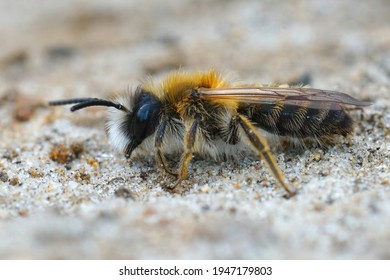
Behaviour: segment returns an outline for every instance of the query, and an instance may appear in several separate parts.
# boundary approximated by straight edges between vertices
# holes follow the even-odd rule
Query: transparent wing
[[[195,90],[195,93],[199,98],[207,100],[230,100],[242,103],[257,104],[274,104],[279,103],[312,108],[326,108],[330,103],[334,103],[351,108],[358,108],[370,105],[370,103],[358,100],[347,94],[335,91],[310,88],[294,88],[272,87],[240,87],[236,88],[220,88],[216,89],[208,88],[200,88]]]

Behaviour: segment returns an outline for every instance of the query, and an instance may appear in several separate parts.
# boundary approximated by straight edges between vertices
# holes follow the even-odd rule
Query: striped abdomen
[[[299,106],[281,103],[272,105],[265,104],[257,105],[243,105],[239,108],[239,112],[247,116],[258,127],[276,135],[300,138],[329,136],[336,135],[341,135],[345,136],[352,132],[353,121],[338,103],[329,103],[321,104],[321,108],[311,108],[310,102],[305,106]]]

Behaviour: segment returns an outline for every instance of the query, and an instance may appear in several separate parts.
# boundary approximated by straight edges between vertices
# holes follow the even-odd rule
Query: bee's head
[[[127,157],[129,157],[134,149],[143,142],[146,138],[154,133],[158,124],[161,108],[161,102],[156,96],[151,93],[144,90],[140,86],[136,90],[115,99],[115,104],[119,104],[126,108],[122,110],[115,107],[111,109],[110,107],[107,125],[107,130],[110,142],[115,148],[124,152]]]
[[[104,100],[95,98],[83,98],[55,101],[48,103],[51,105],[77,104],[70,108],[73,111],[93,106],[103,106],[110,107],[107,125],[107,131],[110,142],[114,148],[124,152],[129,158],[133,150],[143,142],[146,138],[154,133],[157,127],[160,115],[161,107],[161,102],[156,96],[151,93],[146,91],[139,86],[137,89],[122,96],[118,97],[113,101]]]

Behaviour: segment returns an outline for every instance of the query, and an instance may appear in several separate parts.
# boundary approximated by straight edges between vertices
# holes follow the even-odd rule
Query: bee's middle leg
[[[179,170],[179,174],[178,179],[175,185],[175,187],[179,185],[181,181],[186,179],[188,175],[188,167],[193,155],[193,150],[195,143],[196,136],[199,126],[200,120],[200,116],[196,115],[193,122],[189,128],[190,129],[186,130],[184,141],[184,152],[181,157],[180,161]]]

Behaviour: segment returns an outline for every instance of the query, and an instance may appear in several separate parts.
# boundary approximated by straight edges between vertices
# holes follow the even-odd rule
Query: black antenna
[[[87,107],[98,106],[113,107],[117,109],[125,112],[129,112],[127,108],[120,104],[107,100],[95,98],[75,98],[73,99],[60,100],[54,101],[50,101],[49,104],[51,106],[59,106],[73,104],[77,104],[73,106],[69,109],[73,112]]]

